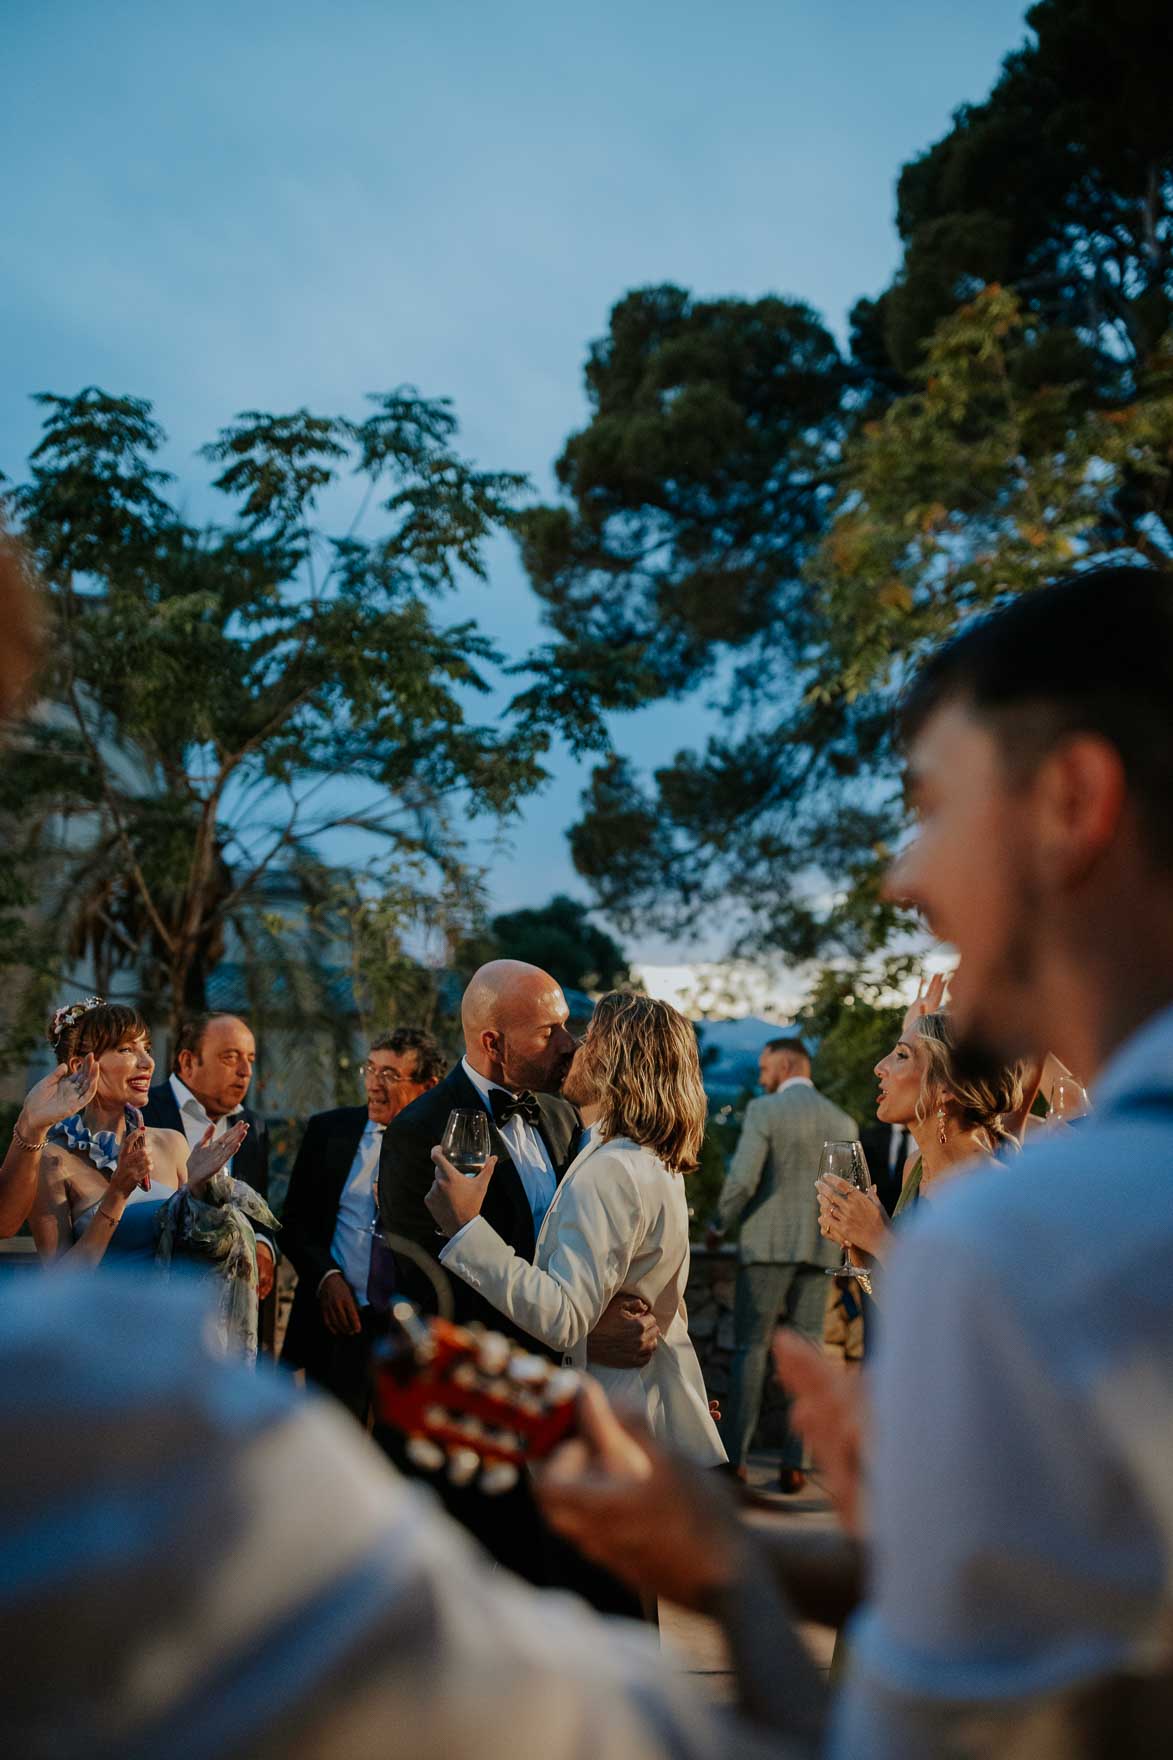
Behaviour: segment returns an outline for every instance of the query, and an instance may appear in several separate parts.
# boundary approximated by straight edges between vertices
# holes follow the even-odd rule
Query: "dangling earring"
[[[947,1146],[947,1139],[945,1125],[946,1110],[943,1103],[938,1106],[937,1112],[938,1126],[938,1141],[942,1147]]]

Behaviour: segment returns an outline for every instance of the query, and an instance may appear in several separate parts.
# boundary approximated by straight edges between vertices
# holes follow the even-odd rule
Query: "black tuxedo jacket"
[[[434,1259],[443,1245],[424,1200],[434,1178],[431,1149],[440,1143],[448,1116],[453,1109],[483,1109],[482,1099],[459,1062],[443,1081],[417,1099],[394,1119],[384,1134],[378,1182],[381,1223],[388,1232],[404,1237]],[[482,1214],[495,1231],[522,1257],[532,1262],[536,1243],[532,1214],[522,1180],[496,1127],[490,1122],[491,1145],[498,1162],[488,1186]],[[571,1103],[549,1094],[539,1094],[540,1130],[557,1179],[561,1179],[577,1150],[583,1127]],[[456,1276],[450,1279],[457,1321],[476,1320],[521,1339],[530,1348],[544,1349]],[[403,1255],[397,1256],[398,1288],[428,1313],[436,1311],[436,1295],[426,1276]]]
[[[331,1337],[323,1324],[316,1291],[327,1272],[340,1269],[331,1252],[340,1200],[369,1116],[366,1106],[338,1108],[309,1118],[290,1177],[282,1218],[282,1248],[297,1272],[298,1279],[281,1358],[292,1367],[304,1367],[318,1381],[324,1378]]]
[[[269,1137],[267,1124],[263,1117],[244,1106],[239,1112],[250,1128],[244,1142],[233,1160],[232,1174],[267,1199],[269,1179]],[[168,1080],[150,1088],[147,1106],[143,1110],[144,1123],[150,1127],[171,1129],[185,1135],[178,1103]]]

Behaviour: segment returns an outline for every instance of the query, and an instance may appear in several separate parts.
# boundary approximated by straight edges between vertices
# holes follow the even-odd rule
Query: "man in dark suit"
[[[861,1128],[860,1139],[877,1193],[887,1213],[891,1215],[901,1191],[905,1162],[916,1146],[911,1133],[905,1126],[874,1122]]]
[[[242,1118],[250,1131],[226,1170],[267,1198],[269,1177],[269,1134],[264,1118],[244,1105],[257,1057],[254,1035],[243,1020],[232,1014],[203,1013],[184,1020],[177,1035],[170,1078],[152,1087],[143,1116],[145,1125],[176,1130],[185,1136],[190,1147],[198,1145],[210,1127],[215,1139]],[[266,1235],[257,1234],[258,1295],[262,1303],[271,1295],[275,1279],[276,1246]]]
[[[373,1229],[377,1218],[376,1180],[383,1132],[398,1114],[436,1084],[445,1071],[445,1058],[433,1037],[420,1029],[400,1026],[374,1039],[363,1068],[367,1105],[338,1108],[309,1118],[292,1172],[282,1218],[282,1246],[299,1276],[281,1359],[289,1366],[304,1368],[308,1379],[330,1391],[364,1424],[369,1414],[369,1361],[374,1322],[368,1290]]]
[[[466,1054],[446,1078],[399,1114],[384,1132],[379,1174],[379,1207],[383,1228],[434,1260],[443,1241],[424,1202],[436,1172],[431,1157],[452,1110],[484,1110],[489,1116],[490,1145],[497,1162],[481,1214],[516,1253],[532,1262],[542,1220],[559,1182],[576,1154],[583,1133],[576,1110],[557,1094],[576,1049],[561,988],[549,974],[522,962],[501,959],[479,969],[461,1000]],[[511,1569],[538,1583],[569,1582],[576,1576],[542,1530],[524,1481],[507,1497],[488,1499],[476,1487],[458,1488],[441,1479],[435,1486],[447,1508]],[[638,1367],[649,1360],[659,1333],[652,1315],[639,1297],[619,1292],[588,1341],[591,1360],[610,1366]],[[450,1280],[456,1317],[512,1334],[534,1352],[547,1348],[514,1326],[459,1278]],[[436,1310],[436,1293],[427,1276],[403,1254],[397,1258],[398,1288],[429,1313]],[[397,1439],[383,1434],[381,1440],[399,1466],[410,1472]]]

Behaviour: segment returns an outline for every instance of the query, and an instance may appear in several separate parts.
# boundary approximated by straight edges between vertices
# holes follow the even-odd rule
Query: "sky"
[[[39,424],[30,393],[95,385],[150,398],[170,438],[165,460],[191,517],[212,516],[215,504],[197,448],[243,408],[361,414],[363,394],[407,382],[455,401],[463,449],[485,467],[527,471],[540,494],[553,495],[552,465],[567,436],[587,418],[582,363],[615,301],[630,288],[670,280],[703,296],[785,294],[807,299],[842,339],[854,299],[882,289],[898,263],[893,186],[901,164],[944,132],[956,106],[985,96],[1006,53],[1023,41],[1023,0],[947,9],[936,0],[724,0],[724,5],[600,0],[590,8],[532,0],[332,0],[204,0],[192,7],[152,0],[45,0],[4,8],[4,95],[0,133],[6,176],[0,294],[0,470],[18,479]],[[564,844],[588,772],[562,752],[493,866],[489,886],[497,909],[539,904],[561,889],[585,897]],[[489,585],[470,582],[448,614],[473,617],[514,657],[543,639],[538,607],[509,541],[491,547]],[[707,717],[696,704],[670,703],[613,722],[617,746],[648,767],[695,740]],[[721,952],[718,928],[693,949],[638,936],[627,943],[642,961],[672,966]]]

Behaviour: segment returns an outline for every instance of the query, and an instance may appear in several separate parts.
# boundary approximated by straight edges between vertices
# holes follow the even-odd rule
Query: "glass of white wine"
[[[1056,1076],[1046,1117],[1051,1124],[1069,1124],[1088,1115],[1091,1105],[1087,1092],[1077,1078],[1067,1073]]]
[[[466,1177],[475,1177],[481,1172],[489,1158],[491,1148],[488,1115],[483,1109],[467,1110],[456,1109],[450,1112],[443,1135],[441,1147],[448,1160]]]
[[[825,1142],[821,1152],[818,1178],[832,1175],[850,1183],[863,1192],[870,1191],[872,1182],[862,1146],[858,1141],[830,1140]],[[850,1260],[850,1249],[844,1247],[841,1265],[829,1268],[826,1274],[838,1278],[858,1278],[867,1285],[870,1273],[868,1268],[854,1266]]]

